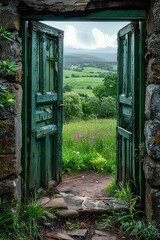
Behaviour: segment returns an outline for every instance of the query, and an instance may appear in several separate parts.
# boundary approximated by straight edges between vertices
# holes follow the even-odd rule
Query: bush
[[[99,114],[101,118],[107,118],[116,117],[116,100],[112,97],[103,97],[101,103],[100,109],[99,110]]]
[[[81,99],[79,95],[73,92],[66,92],[68,93],[64,93],[64,122],[68,122],[72,120],[73,122],[73,120],[77,120],[81,119],[83,115],[82,108],[82,104]]]
[[[94,98],[90,99],[89,104],[93,114],[96,114],[97,117],[102,118],[114,118],[116,115],[116,100],[112,97],[104,97],[100,100],[99,98]]]
[[[71,85],[67,84],[63,87],[63,91],[64,93],[66,92],[70,92],[74,89],[73,88]]]

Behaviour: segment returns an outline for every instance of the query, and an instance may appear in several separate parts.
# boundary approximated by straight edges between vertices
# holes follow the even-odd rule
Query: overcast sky
[[[64,31],[64,46],[67,47],[72,47],[78,49],[96,49],[101,48],[111,47],[116,49],[117,45],[117,32],[126,25],[129,23],[127,22],[56,22],[46,21],[44,23]]]

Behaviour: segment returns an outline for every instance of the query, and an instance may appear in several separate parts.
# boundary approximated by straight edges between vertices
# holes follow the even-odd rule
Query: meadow
[[[102,84],[103,77],[99,77],[99,73],[100,74],[103,72],[105,74],[109,71],[98,68],[90,67],[85,67],[79,71],[75,69],[79,69],[78,68],[77,66],[73,66],[69,69],[65,69],[64,72],[64,85],[69,84],[67,85],[71,85],[74,89],[80,89],[85,88],[90,85],[92,88],[98,85],[98,84]]]
[[[77,172],[81,170],[94,170],[99,172],[108,173],[114,173],[116,166],[116,119],[93,119],[86,121],[73,122],[66,124],[64,124],[63,129],[63,163],[62,165],[63,173],[72,173]]]
[[[77,66],[72,66],[68,69],[64,69],[64,85],[69,85],[73,87],[73,91],[77,93],[78,94],[87,94],[89,98],[90,97],[94,97],[94,95],[92,91],[92,89],[98,85],[101,85],[103,82],[104,77],[105,79],[106,74],[111,73],[110,71],[95,67],[85,67],[81,68]],[[116,72],[117,65],[113,63],[112,68],[112,72]],[[89,85],[89,90],[88,88]]]

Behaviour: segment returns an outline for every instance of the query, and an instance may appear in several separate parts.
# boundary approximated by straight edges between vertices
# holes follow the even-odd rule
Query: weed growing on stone
[[[113,178],[110,184],[109,184],[104,188],[104,192],[110,195],[113,195],[117,189],[118,187],[117,182],[116,184],[115,178]]]
[[[116,120],[112,119],[97,119],[85,121],[75,122],[67,124],[64,124],[63,133],[63,172],[69,172],[71,173],[76,171],[90,169],[95,170],[101,172],[115,172],[116,143]]]
[[[139,210],[136,205],[139,205],[140,197],[136,195],[133,194],[131,187],[131,182],[127,182],[124,186],[120,185],[115,192],[116,193],[112,196],[122,201],[128,205],[128,210],[116,212],[117,211],[113,210],[108,214],[110,215],[103,215],[97,223],[97,226],[102,229],[111,228],[115,230],[116,229],[120,229],[126,233],[131,239],[140,240],[151,240],[156,239],[156,240],[160,239],[160,232],[158,228],[153,221],[149,220],[146,219],[143,211]]]

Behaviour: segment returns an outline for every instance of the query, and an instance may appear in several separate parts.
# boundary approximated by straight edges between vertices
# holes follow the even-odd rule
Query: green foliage
[[[89,104],[92,110],[92,113],[96,115],[97,116],[98,116],[100,107],[101,105],[101,100],[99,98],[93,97],[95,98],[91,98],[89,101]]]
[[[0,83],[0,110],[4,110],[6,108],[10,105],[12,104],[16,104],[15,99],[14,101],[15,94],[11,94],[7,91],[7,87],[5,85],[1,85]]]
[[[97,85],[97,86],[92,89],[94,90],[92,90],[94,95],[99,99],[101,99],[103,97],[107,97],[106,91],[104,90],[106,90],[104,85]]]
[[[113,73],[115,74],[107,75],[106,76],[103,81],[104,83],[105,89],[107,96],[113,96],[111,97],[116,98],[117,92],[117,74]]]
[[[139,203],[140,197],[136,195],[135,196],[131,190],[131,182],[127,182],[124,186],[120,185],[116,191],[116,194],[113,196],[118,199],[122,200],[128,204],[128,211],[123,211],[117,212],[113,210],[110,214],[109,216],[103,215],[100,219],[97,224],[97,226],[101,228],[101,229],[114,227],[121,228],[122,231],[124,231],[135,240],[151,240],[156,239],[156,240],[160,239],[160,232],[156,226],[153,221],[147,220],[146,219],[143,212],[139,210],[137,210],[137,203]]]
[[[19,68],[19,66],[13,61],[11,61],[8,59],[4,61],[0,61],[0,76],[4,77],[10,75],[14,75],[17,71]]]
[[[22,204],[22,203],[15,207],[10,204],[2,204],[0,207],[0,237],[2,237],[2,239],[20,239],[18,240],[40,239],[40,232],[41,234],[40,225],[40,220],[42,220],[46,215],[48,213],[45,208],[40,207],[36,200],[33,200],[27,204]]]
[[[0,26],[0,39],[3,38],[4,38],[11,41],[15,39],[14,38],[12,34],[13,33],[11,33],[4,28],[5,27]]]
[[[63,97],[64,101],[63,100],[64,104],[64,121],[67,122],[73,120],[81,119],[83,114],[82,109],[82,105],[81,100],[78,94],[77,94],[73,92],[66,92],[68,93],[64,93],[64,99]]]
[[[137,220],[135,221],[129,221],[123,222],[123,224],[122,226],[123,230],[131,236],[134,236],[136,240],[152,240],[156,239],[156,240],[160,239],[160,233],[158,229],[152,221],[146,220]]]
[[[100,99],[104,98],[102,97],[107,97],[112,96],[110,97],[116,98],[117,86],[117,76],[116,74],[112,74],[110,75],[106,75],[106,76],[103,80],[103,85],[99,85],[93,88],[93,91],[94,95]]]
[[[124,186],[121,184],[119,184],[119,188],[117,189],[115,194],[114,195],[115,198],[123,200],[133,208],[133,206],[134,208],[137,202],[140,198],[139,196],[135,195],[134,194],[131,187],[134,184],[130,181],[128,181]]]
[[[82,104],[83,118],[85,120],[89,119],[92,114],[92,110],[91,105],[90,105],[88,100],[82,100]]]
[[[96,115],[97,117],[102,118],[109,118],[113,117],[114,118],[116,114],[116,102],[114,98],[112,97],[103,97],[102,99],[96,98],[91,98],[89,101],[90,108],[92,109],[92,113]]]
[[[110,184],[109,184],[104,188],[104,192],[105,192],[110,195],[116,194],[115,193],[116,189],[117,191],[118,186],[115,180],[115,178],[113,178]]]
[[[91,120],[64,124],[63,129],[63,172],[73,172],[86,169],[93,169],[102,172],[114,172],[115,170],[116,145],[115,142],[116,138],[115,137],[115,129],[116,121],[109,119],[104,120],[98,119],[94,119],[96,120]]]
[[[73,89],[74,88],[70,85],[66,84],[63,88],[63,92],[65,93],[66,92],[71,92]]]
[[[6,110],[5,107],[7,107],[11,104],[15,104],[15,100],[14,99],[15,95],[9,93],[6,87],[1,84],[0,85],[0,110]],[[0,61],[0,77],[5,77],[9,75],[12,75],[16,73],[18,69],[18,65],[13,61],[11,61],[8,59],[6,60]],[[5,27],[0,26],[0,40],[4,38],[8,40],[12,41],[14,38],[11,33],[4,28]],[[1,11],[1,7],[0,9]]]
[[[116,101],[113,97],[109,96],[110,97],[103,97],[101,101],[101,104],[99,110],[99,117],[108,118],[115,117],[116,115]]]

